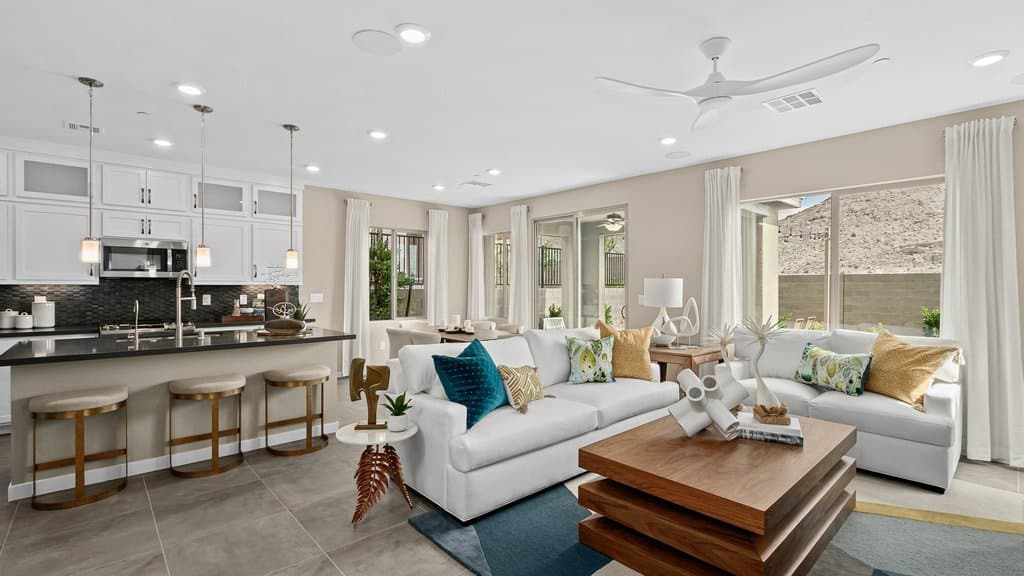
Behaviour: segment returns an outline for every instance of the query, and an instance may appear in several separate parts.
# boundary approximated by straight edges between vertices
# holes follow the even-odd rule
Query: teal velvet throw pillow
[[[446,394],[451,401],[464,405],[467,409],[467,429],[473,426],[488,413],[507,403],[507,397],[499,370],[491,357],[479,340],[475,340],[456,357],[437,355],[432,356],[435,368]]]

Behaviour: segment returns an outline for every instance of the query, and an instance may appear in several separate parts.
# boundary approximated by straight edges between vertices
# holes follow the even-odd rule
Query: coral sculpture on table
[[[721,329],[713,329],[709,331],[708,342],[719,347],[723,362],[728,363],[734,360],[733,347],[735,340],[736,325],[727,322]]]
[[[788,407],[780,401],[776,395],[766,386],[759,372],[759,361],[765,350],[766,344],[781,331],[778,322],[770,315],[766,321],[762,321],[759,316],[747,317],[743,325],[759,343],[758,351],[752,361],[752,369],[756,379],[757,387],[756,402],[754,408],[754,416],[760,423],[769,424],[789,425],[790,421],[788,414]]]

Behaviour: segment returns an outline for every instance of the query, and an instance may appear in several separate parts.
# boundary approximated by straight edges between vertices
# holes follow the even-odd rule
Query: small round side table
[[[354,422],[341,428],[336,432],[337,440],[345,444],[365,446],[355,476],[357,488],[357,504],[351,521],[354,528],[363,520],[373,506],[385,493],[389,480],[396,485],[411,509],[413,504],[404,481],[400,459],[397,452],[391,444],[412,438],[418,431],[418,426],[413,424],[401,432],[393,432],[386,429],[374,430],[356,430]]]

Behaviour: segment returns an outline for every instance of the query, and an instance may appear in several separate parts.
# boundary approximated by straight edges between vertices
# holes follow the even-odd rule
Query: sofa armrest
[[[953,420],[957,424],[955,429],[959,430],[960,413],[961,389],[958,384],[952,383],[935,382],[926,393],[924,399],[924,411],[929,414],[946,417]]]
[[[409,417],[419,428],[418,433],[406,441],[398,443],[397,448],[401,456],[406,482],[422,494],[441,506],[445,506],[447,498],[447,474],[451,466],[451,454],[450,447],[452,439],[465,433],[467,413],[466,406],[423,393],[418,393],[412,396],[413,407]]]
[[[390,371],[390,376],[387,391],[388,394],[400,394],[407,391],[407,385],[405,381],[401,363],[398,358],[393,358],[388,360],[386,364]]]

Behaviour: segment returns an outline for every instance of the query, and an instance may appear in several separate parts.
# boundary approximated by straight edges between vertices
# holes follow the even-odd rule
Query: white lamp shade
[[[683,306],[683,278],[644,278],[644,306],[651,307],[677,308]]]
[[[81,241],[80,252],[80,261],[84,263],[95,264],[100,263],[100,242],[98,239],[90,238],[86,238]]]
[[[205,245],[197,245],[195,255],[196,259],[195,266],[198,268],[206,268],[211,267],[212,263],[211,251],[209,247]]]
[[[285,260],[286,268],[289,269],[299,269],[299,252],[293,249],[286,250]]]

